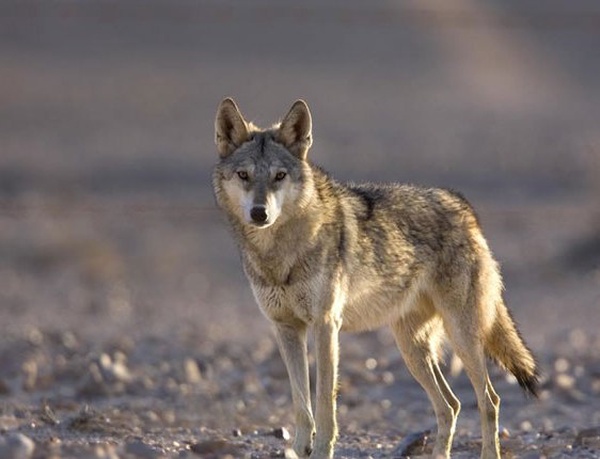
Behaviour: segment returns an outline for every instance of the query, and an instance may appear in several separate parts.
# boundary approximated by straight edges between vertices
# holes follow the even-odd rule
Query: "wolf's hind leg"
[[[481,458],[488,459],[500,458],[500,448],[498,434],[498,424],[500,400],[489,379],[483,345],[478,336],[474,336],[473,332],[476,328],[469,324],[461,323],[454,315],[445,319],[444,323],[449,337],[454,350],[461,359],[466,373],[472,384],[476,394],[478,406],[481,418],[482,438],[482,447]]]
[[[280,352],[286,366],[290,382],[296,422],[296,431],[293,446],[294,451],[301,457],[309,456],[312,451],[312,447],[315,425],[311,407],[310,394],[309,371],[307,353],[307,332],[305,326],[294,327],[282,324],[276,324],[275,329]]]
[[[425,311],[419,310],[397,321],[393,326],[393,330],[397,344],[410,372],[425,390],[433,406],[436,415],[438,430],[433,453],[434,458],[449,458],[458,414],[460,410],[460,403],[449,387],[439,368],[438,363],[437,349],[439,341],[439,336],[443,331],[440,318],[434,316],[427,307]]]

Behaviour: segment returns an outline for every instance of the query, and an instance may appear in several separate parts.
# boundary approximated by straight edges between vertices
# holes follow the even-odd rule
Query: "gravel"
[[[70,346],[68,362],[64,362],[65,343],[49,333],[38,330],[39,344],[32,343],[29,336],[13,337],[9,346],[11,352],[3,355],[2,364],[17,371],[4,375],[12,393],[3,397],[0,415],[0,457],[15,458],[46,457],[51,450],[56,457],[129,457],[148,458],[171,457],[294,457],[290,450],[292,421],[290,396],[284,371],[275,348],[263,353],[225,341],[217,347],[202,344],[201,335],[192,357],[187,348],[171,340],[163,342],[154,337],[136,340],[132,347],[115,349],[114,343],[105,343],[99,355],[89,349],[95,346],[73,331],[77,344]],[[372,333],[356,338],[361,344],[345,351],[340,372],[339,419],[341,432],[336,457],[358,458],[411,457],[430,454],[435,436],[434,416],[425,395],[404,369],[399,357],[377,358],[377,366],[371,361],[388,338],[383,334]],[[498,391],[503,396],[501,438],[503,457],[598,457],[600,449],[600,408],[598,404],[600,373],[597,366],[600,345],[588,346],[585,352],[569,350],[569,343],[557,339],[561,354],[544,355],[541,363],[545,371],[540,401],[524,399],[515,383],[497,370],[492,373]],[[480,446],[478,414],[469,385],[462,373],[449,379],[463,403],[452,457],[464,458],[475,457]],[[31,367],[24,362],[37,362],[37,378],[31,379]],[[202,377],[197,362],[202,362]]]

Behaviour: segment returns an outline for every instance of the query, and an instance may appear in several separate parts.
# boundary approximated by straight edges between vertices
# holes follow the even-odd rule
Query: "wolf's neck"
[[[279,225],[263,229],[247,230],[245,236],[241,238],[242,243],[241,252],[246,272],[253,272],[252,278],[261,279],[261,282],[270,285],[284,285],[290,282],[293,272],[296,272],[299,266],[304,266],[312,248],[318,243],[319,225],[311,224],[311,219],[303,218],[289,220]]]
[[[311,217],[311,212],[307,211],[300,215],[296,215],[272,226],[264,229],[246,227],[241,230],[244,232],[243,240],[246,248],[254,252],[258,255],[269,258],[275,258],[284,254],[288,255],[301,252],[311,245],[316,238],[322,224],[318,218]]]

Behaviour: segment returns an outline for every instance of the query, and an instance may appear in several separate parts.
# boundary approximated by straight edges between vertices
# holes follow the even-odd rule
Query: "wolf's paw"
[[[297,433],[292,447],[295,453],[300,457],[309,457],[313,450],[312,444],[315,431],[308,431],[306,432],[299,432]]]
[[[311,444],[298,444],[295,442],[292,447],[295,453],[300,457],[312,457],[311,454],[313,449]]]
[[[325,444],[321,444],[317,441],[313,450],[309,457],[312,459],[333,459],[334,447],[334,442],[332,441]]]
[[[308,445],[299,446],[295,445],[293,446],[293,450],[297,455],[298,457],[303,458],[311,457],[312,450],[312,446]]]

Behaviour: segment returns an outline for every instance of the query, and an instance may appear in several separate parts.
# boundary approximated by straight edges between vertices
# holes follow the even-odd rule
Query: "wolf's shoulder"
[[[415,222],[419,221],[430,222],[440,219],[446,220],[455,216],[461,215],[471,217],[479,226],[479,219],[472,205],[461,193],[447,188],[429,187],[411,184],[383,183],[350,183],[345,185],[345,194],[347,202],[355,202],[354,209],[362,209],[367,212],[358,212],[370,216],[379,215],[384,218],[389,218]]]
[[[436,200],[436,196],[445,191],[437,188],[429,188],[412,184],[390,183],[365,182],[361,183],[348,182],[343,185],[346,191],[347,196],[358,198],[361,200],[372,203],[374,205],[390,206],[399,205],[405,206],[414,205],[426,205],[430,202]]]
[[[455,213],[472,215],[477,223],[479,219],[472,205],[463,194],[453,189],[441,187],[432,187],[409,183],[385,182],[345,182],[336,180],[326,171],[318,167],[313,169],[319,178],[320,190],[327,190],[323,194],[326,203],[330,204],[334,201],[345,203],[345,207],[353,209],[357,214],[363,214],[368,219],[377,214],[393,214],[397,217],[413,219],[429,218],[433,215]]]

